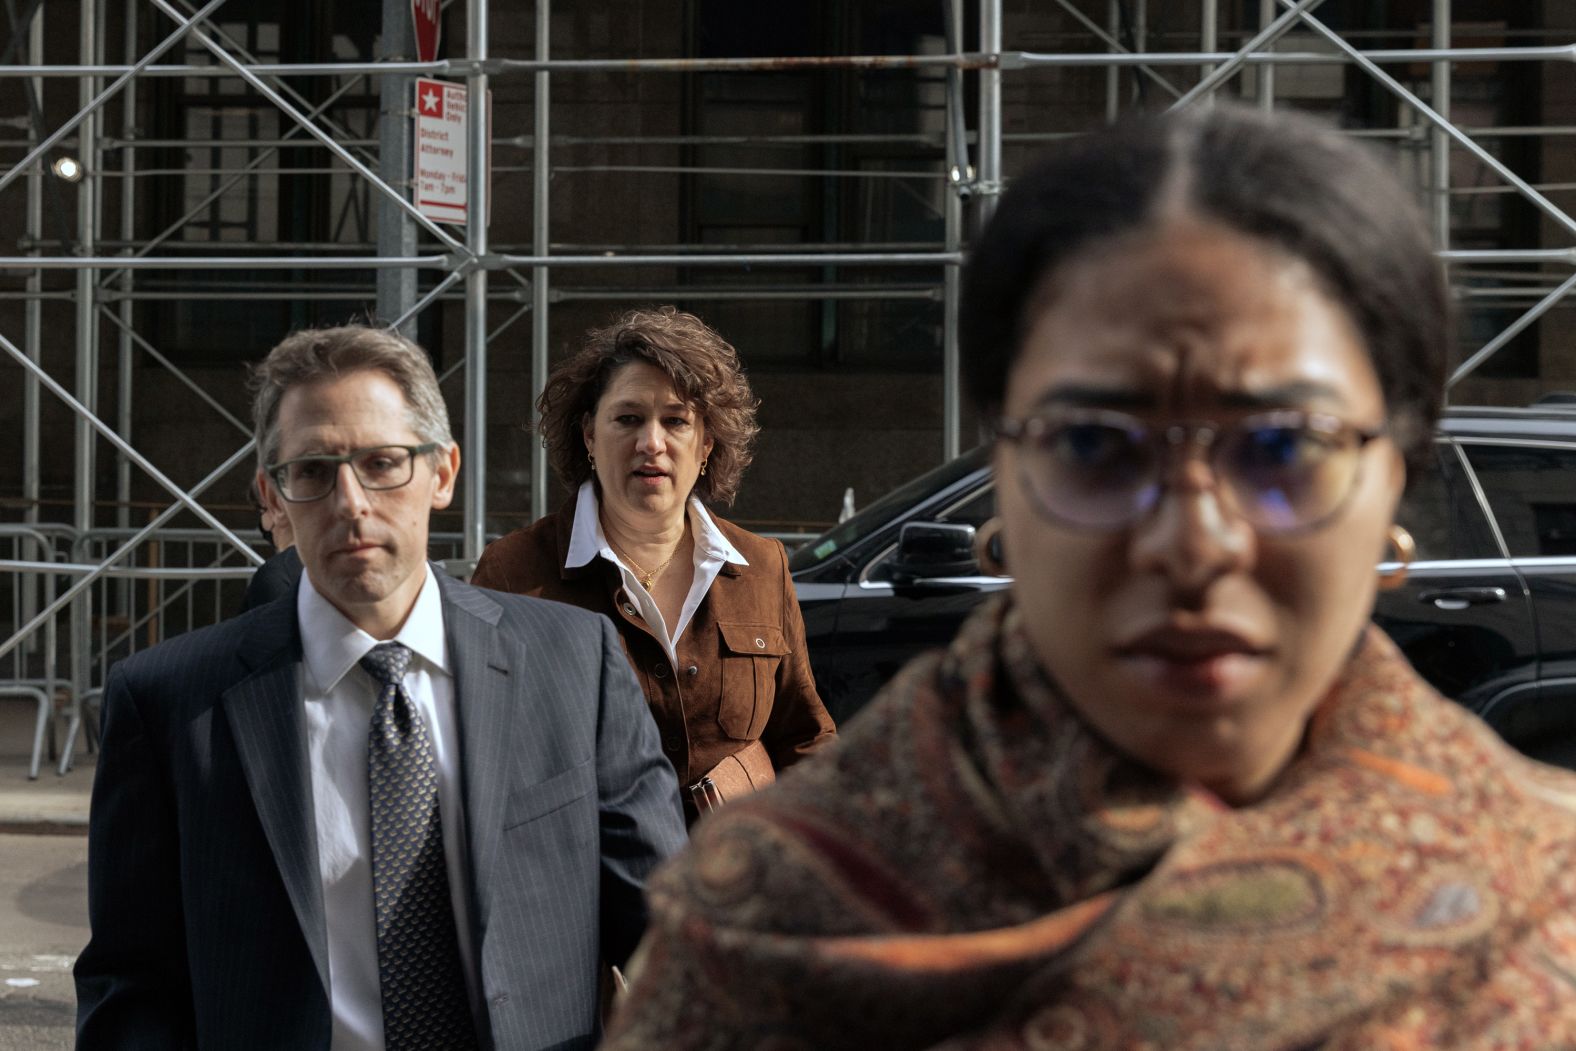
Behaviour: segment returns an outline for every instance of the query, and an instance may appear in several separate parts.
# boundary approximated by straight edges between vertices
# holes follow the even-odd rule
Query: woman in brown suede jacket
[[[833,741],[836,730],[814,687],[800,613],[783,546],[710,515],[701,501],[730,504],[752,453],[756,404],[733,347],[695,316],[668,308],[627,313],[612,325],[589,333],[584,348],[557,368],[538,401],[542,435],[555,471],[577,495],[572,503],[487,547],[472,578],[473,584],[565,602],[602,612],[617,626],[681,783],[689,817],[764,785],[781,769]]]

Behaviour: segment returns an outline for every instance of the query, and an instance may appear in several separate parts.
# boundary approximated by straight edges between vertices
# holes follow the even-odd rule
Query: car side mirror
[[[972,576],[978,575],[980,571],[974,552],[975,527],[967,524],[934,522],[909,522],[902,526],[898,547],[891,565],[891,576],[894,583],[906,583],[926,578]]]

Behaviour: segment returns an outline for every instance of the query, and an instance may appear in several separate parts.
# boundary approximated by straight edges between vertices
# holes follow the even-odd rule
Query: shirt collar
[[[600,555],[604,555],[611,561],[616,561],[601,525],[597,499],[592,481],[583,482],[578,492],[571,534],[565,561],[565,569],[586,565]],[[691,496],[687,507],[697,547],[702,557],[747,566],[747,560],[722,533],[698,498]]]
[[[379,641],[355,625],[314,588],[309,573],[304,573],[298,593],[297,608],[305,666],[320,693],[330,693],[340,681]],[[430,565],[423,563],[424,582],[408,617],[394,640],[404,644],[438,671],[449,673],[441,597],[436,579]]]

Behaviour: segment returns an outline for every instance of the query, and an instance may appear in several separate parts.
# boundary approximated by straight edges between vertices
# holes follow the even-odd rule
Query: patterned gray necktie
[[[359,662],[380,686],[371,721],[368,768],[373,880],[379,974],[387,1051],[476,1048],[477,1044],[459,951],[446,865],[438,798],[438,770],[429,729],[402,682],[413,652],[401,643],[381,643]]]

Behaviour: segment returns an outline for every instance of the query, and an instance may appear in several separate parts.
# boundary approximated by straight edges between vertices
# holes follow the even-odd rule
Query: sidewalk
[[[88,754],[80,736],[73,769],[64,776],[57,774],[58,758],[52,762],[46,753],[37,781],[29,781],[27,776],[31,753],[36,708],[31,701],[0,698],[0,831],[86,831],[96,753]],[[64,740],[65,720],[59,719],[56,728],[57,745]]]

